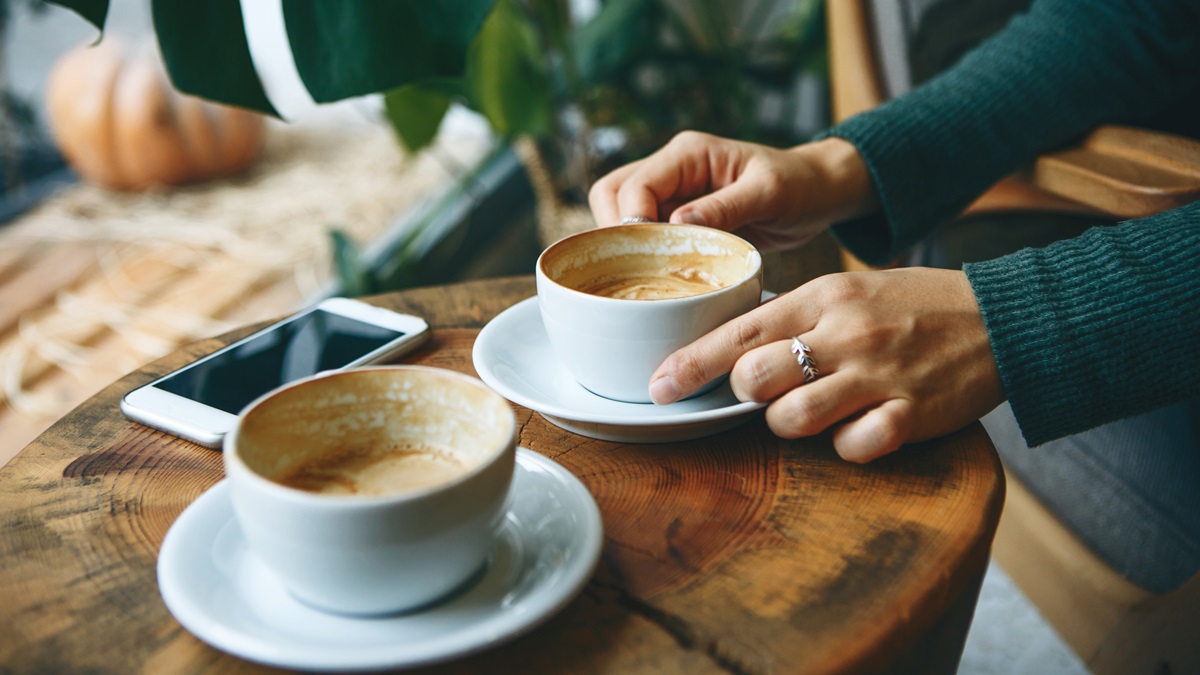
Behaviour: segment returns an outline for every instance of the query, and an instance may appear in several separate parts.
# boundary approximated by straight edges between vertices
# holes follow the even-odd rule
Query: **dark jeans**
[[[1192,400],[1112,423],[1032,448],[1026,446],[1008,403],[1001,406],[981,420],[995,444],[1005,466],[1099,557],[1135,584],[1155,593],[1170,591],[1190,579],[1200,568],[1200,437],[1195,420],[1200,413],[1200,400]]]
[[[1152,592],[1163,593],[1179,586],[1200,571],[1200,399],[1183,402],[1031,448],[1025,444],[1009,405],[1002,405],[982,420],[1006,467],[1099,557],[1134,583]],[[1042,216],[1010,216],[966,219],[936,234],[910,254],[907,264],[958,269],[962,263],[993,258],[1026,246],[1040,246],[1061,238],[1075,235],[1098,221]]]

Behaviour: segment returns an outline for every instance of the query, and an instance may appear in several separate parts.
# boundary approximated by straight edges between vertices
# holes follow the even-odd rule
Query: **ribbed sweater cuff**
[[[883,126],[877,125],[873,126],[869,118],[864,118],[860,115],[817,135],[813,141],[831,137],[841,138],[855,145],[865,162],[881,203],[883,212],[834,224],[829,230],[838,242],[862,261],[874,266],[883,266],[893,261],[899,250],[896,241],[894,210],[890,196],[892,192],[886,175],[881,175],[880,166],[895,165],[900,158],[900,153],[896,151],[879,150],[865,143],[863,139],[882,138],[886,146],[886,134],[877,133]]]
[[[1027,249],[999,259],[964,266],[980,306],[1010,403],[1026,440],[1032,446],[1155,408],[1177,400],[1200,395],[1200,208],[1200,203],[1115,227],[1096,227],[1079,237],[1040,249]]]

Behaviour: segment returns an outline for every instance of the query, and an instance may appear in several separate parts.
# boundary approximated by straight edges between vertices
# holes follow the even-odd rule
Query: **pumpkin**
[[[81,46],[63,55],[52,69],[47,85],[47,116],[56,142],[66,161],[87,181],[121,190],[138,190],[160,185],[173,185],[233,175],[246,170],[262,153],[266,129],[263,115],[218,104],[178,93],[171,85],[154,49],[128,50],[124,41],[108,36],[98,46]]]

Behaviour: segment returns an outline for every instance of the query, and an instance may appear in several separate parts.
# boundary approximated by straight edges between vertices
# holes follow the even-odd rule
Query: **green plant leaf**
[[[332,245],[333,260],[337,277],[341,287],[341,293],[348,297],[354,297],[370,294],[373,290],[373,278],[360,246],[341,230],[337,228],[330,228],[329,233]]]
[[[641,0],[609,0],[595,16],[574,31],[572,40],[580,78],[589,84],[605,81],[638,60],[640,56],[650,51],[656,43],[654,33],[655,28],[654,13],[660,11],[658,3]]]
[[[48,2],[72,10],[91,23],[99,30],[103,32],[109,7],[109,0],[45,0]]]
[[[163,57],[174,86],[183,92],[224,103],[279,116],[266,95],[250,55],[239,0],[205,0],[201,2],[186,2],[182,0],[152,0],[152,11],[155,30]]]
[[[328,102],[354,96],[390,90],[431,77],[457,77],[463,75],[468,47],[487,17],[496,0],[284,0],[283,9],[288,36],[299,75],[316,102]]]
[[[390,91],[384,97],[386,113],[392,128],[405,148],[410,152],[417,152],[430,144],[436,136],[441,123],[451,103],[451,98],[446,92],[418,84],[414,84]]]
[[[550,81],[542,60],[542,54],[535,30],[509,0],[499,0],[471,46],[466,77],[471,105],[486,116],[495,131],[502,135],[527,134],[541,137],[550,129],[552,118],[552,101]]]

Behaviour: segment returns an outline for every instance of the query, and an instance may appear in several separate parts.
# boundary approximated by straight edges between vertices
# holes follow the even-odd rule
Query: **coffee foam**
[[[275,482],[299,490],[328,494],[380,496],[400,491],[418,490],[448,483],[466,472],[469,466],[455,450],[414,442],[410,442],[391,447],[350,446],[292,467],[288,473],[275,478]]]
[[[250,470],[269,480],[292,487],[298,476],[330,474],[328,490],[319,491],[348,494],[347,481],[336,477],[337,472],[356,474],[374,487],[356,494],[404,493],[445,483],[482,465],[509,443],[515,432],[511,409],[503,399],[479,385],[425,369],[368,368],[321,377],[279,392],[249,410],[238,425],[237,454]],[[404,468],[423,467],[431,476],[403,475]]]
[[[605,268],[596,276],[587,277],[584,281],[572,280],[571,287],[585,293],[606,297],[637,300],[655,300],[694,296],[720,289],[729,285],[710,272],[694,267],[674,264],[673,259],[659,256],[626,256],[614,260],[619,263],[618,269]]]
[[[540,264],[547,277],[561,285],[584,293],[621,299],[656,300],[694,296],[714,291],[738,283],[758,268],[760,257],[756,250],[741,239],[724,232],[693,226],[647,224],[592,230],[559,242],[545,253]]]

